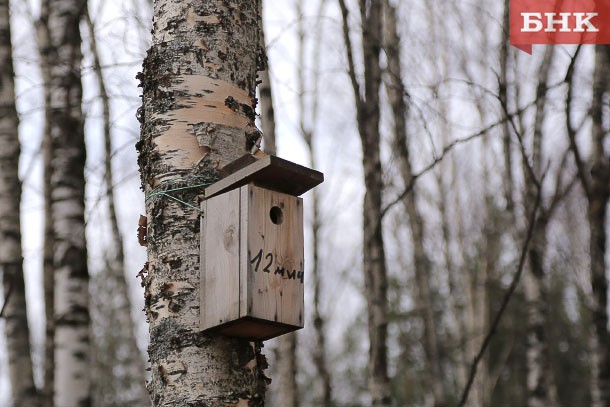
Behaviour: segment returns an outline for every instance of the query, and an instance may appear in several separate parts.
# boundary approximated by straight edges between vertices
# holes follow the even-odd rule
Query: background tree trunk
[[[90,321],[88,284],[87,251],[85,232],[85,185],[84,172],[86,157],[84,138],[84,121],[81,109],[82,93],[80,70],[82,57],[80,48],[81,38],[79,26],[86,4],[83,0],[50,0],[49,5],[49,16],[48,23],[50,38],[49,66],[50,72],[50,130],[52,159],[51,164],[51,205],[54,236],[55,304],[55,405],[67,406],[88,405],[91,401],[89,326]]]
[[[334,406],[331,370],[328,365],[326,319],[322,311],[323,286],[320,257],[322,242],[321,232],[323,223],[321,214],[320,193],[320,188],[314,188],[311,192],[311,216],[312,222],[311,231],[312,257],[311,272],[313,284],[313,323],[315,342],[312,358],[315,366],[321,389],[320,406],[329,407]],[[318,168],[318,159],[314,143],[319,110],[320,52],[320,46],[314,46],[311,70],[314,77],[308,81],[306,77],[306,46],[307,42],[304,10],[304,1],[300,0],[298,4],[299,10],[298,31],[299,55],[298,80],[300,133],[307,146],[310,159],[309,166],[313,168]],[[321,21],[326,4],[326,0],[321,0],[318,5],[315,29],[314,44],[320,44],[322,40]],[[306,83],[312,83],[313,89],[310,93],[310,105],[307,104],[306,89]]]
[[[527,379],[527,400],[528,406],[533,407],[556,406],[556,393],[549,364],[547,317],[548,313],[546,270],[544,265],[547,246],[548,211],[543,207],[536,227],[528,255],[529,266],[524,276],[524,291],[527,309],[527,328],[526,354],[528,374]],[[543,127],[547,97],[547,89],[548,75],[554,52],[555,47],[547,47],[540,67],[536,92],[536,107],[534,123],[532,158],[532,169],[537,180],[541,180],[543,160],[542,145],[544,136]],[[538,192],[537,187],[528,169],[524,168],[523,174],[526,184],[524,193],[527,211],[531,211]]]
[[[0,269],[3,281],[4,304],[0,314],[5,320],[6,345],[9,369],[8,374],[11,386],[13,405],[18,406],[38,406],[37,390],[34,383],[33,376],[28,321],[26,307],[26,297],[23,270],[23,261],[21,243],[21,218],[20,214],[21,184],[18,171],[19,167],[20,147],[18,132],[19,123],[15,103],[14,76],[8,0],[0,0],[0,211]]]
[[[607,156],[604,151],[604,144],[609,131],[605,123],[604,110],[609,91],[610,69],[610,53],[606,46],[595,46],[595,68],[593,82],[593,98],[591,110],[592,120],[592,149],[588,202],[588,216],[590,232],[590,266],[592,290],[594,302],[593,321],[597,344],[598,380],[599,392],[601,404],[605,406],[610,405],[610,336],[608,332],[608,285],[605,260],[607,239],[606,228],[606,221],[607,207],[610,196],[610,167]]]
[[[50,69],[49,65],[50,37],[48,24],[49,10],[49,0],[42,0],[39,20],[35,23],[38,49],[40,57],[40,67],[43,85],[45,115],[41,146],[43,166],[44,229],[43,236],[43,259],[42,263],[45,317],[44,371],[43,376],[42,403],[43,407],[53,407],[54,391],[55,347],[54,342],[55,334],[54,301],[54,274],[53,255],[54,239],[51,201],[52,145],[50,130],[51,111],[50,106]]]
[[[297,361],[296,357],[297,341],[297,333],[293,332],[277,338],[276,343],[275,373],[274,377],[276,381],[276,393],[273,401],[275,406],[297,407],[299,403],[298,387],[296,378],[297,372]],[[272,90],[269,67],[265,65],[265,69],[260,72],[261,82],[259,87],[261,110],[261,126],[263,131],[264,147],[264,151],[268,154],[273,155],[277,155],[275,125],[275,116],[273,102]],[[265,38],[262,17],[262,1],[259,8],[260,27],[260,46],[266,50]]]
[[[204,335],[199,331],[200,301],[199,294],[200,276],[198,192],[216,179],[215,170],[251,151],[258,138],[254,125],[256,72],[264,59],[259,40],[259,1],[230,3],[218,0],[206,2],[164,0],[155,2],[153,17],[153,43],[143,64],[143,73],[139,75],[143,89],[143,105],[139,112],[141,138],[138,146],[142,185],[146,195],[148,261],[143,270],[145,291],[145,309],[149,325],[150,339],[149,352],[152,376],[149,388],[154,405],[263,405],[267,382],[263,372],[267,362],[260,352],[261,344],[213,335]],[[175,187],[186,188],[173,195],[189,206],[163,195],[150,194]]]
[[[360,20],[362,32],[362,46],[364,69],[364,81],[362,88],[357,79],[349,31],[348,11],[344,0],[339,0],[342,11],[344,38],[348,56],[348,69],[354,94],[358,129],[361,141],[365,191],[363,209],[363,268],[367,306],[369,349],[368,376],[370,395],[374,406],[391,405],[391,395],[388,375],[387,356],[388,309],[387,290],[388,285],[384,243],[382,229],[382,201],[383,185],[380,150],[380,137],[379,126],[380,118],[379,95],[381,80],[381,71],[379,61],[382,44],[382,3],[360,1]]]
[[[277,153],[275,127],[276,123],[273,102],[270,74],[269,67],[265,59],[265,66],[260,72],[260,84],[258,88],[260,96],[261,124],[264,142],[264,150],[267,154],[274,155],[278,154]],[[259,9],[260,41],[260,47],[266,50],[266,46],[263,21],[262,1],[260,1]]]
[[[101,389],[101,400],[94,400],[104,406],[104,398],[109,398],[105,403],[137,407],[151,402],[146,388],[145,367],[136,340],[135,324],[132,317],[132,306],[125,274],[124,244],[117,216],[114,188],[114,172],[112,166],[113,149],[112,144],[110,100],[106,87],[97,42],[95,27],[87,8],[85,14],[94,66],[94,70],[102,104],[102,110],[104,145],[104,177],[112,239],[111,247],[106,256],[106,266],[102,272],[101,278],[110,290],[110,295],[107,303],[102,304],[102,312],[111,321],[102,335],[107,341],[114,342],[112,354],[106,353],[100,356],[110,365],[108,370],[99,373],[105,377],[96,379],[96,387],[99,387],[100,381],[105,380],[110,383],[110,387]]]
[[[312,357],[316,372],[316,377],[321,389],[321,394],[314,399],[318,405],[326,407],[333,407],[332,379],[327,359],[326,321],[322,311],[322,277],[320,268],[320,257],[321,239],[320,232],[322,225],[319,188],[315,188],[310,192],[311,210],[311,244],[312,248],[311,275],[311,280],[313,284],[313,325],[315,341],[313,348]],[[318,164],[314,143],[318,113],[319,91],[318,87],[319,77],[320,51],[319,46],[315,46],[313,50],[314,56],[307,58],[307,23],[305,13],[305,4],[304,0],[298,0],[297,5],[297,16],[298,20],[297,29],[298,51],[297,83],[298,93],[298,109],[300,134],[306,144],[310,160],[308,165],[312,168],[317,168]],[[315,44],[320,44],[322,32],[320,22],[327,0],[321,0],[318,5],[314,30],[317,34],[313,39]],[[306,61],[312,60],[312,65],[309,70]],[[308,71],[312,73],[312,78],[307,77]],[[312,86],[311,90],[306,89],[307,84]]]
[[[417,197],[414,189],[404,197],[405,210],[408,218],[409,228],[413,245],[413,263],[416,286],[414,294],[416,306],[423,322],[423,347],[425,351],[426,361],[424,384],[426,388],[425,392],[428,396],[427,405],[436,405],[444,403],[441,368],[438,346],[438,336],[434,316],[433,294],[430,281],[432,269],[429,257],[424,247],[425,237],[424,232],[425,228],[424,219],[417,206]],[[413,181],[406,120],[408,112],[408,106],[405,100],[407,93],[401,76],[400,39],[397,30],[396,16],[394,7],[386,0],[383,4],[384,10],[384,48],[388,60],[386,89],[392,110],[394,123],[393,131],[394,145],[398,158],[398,164],[400,175],[405,186],[410,185]]]

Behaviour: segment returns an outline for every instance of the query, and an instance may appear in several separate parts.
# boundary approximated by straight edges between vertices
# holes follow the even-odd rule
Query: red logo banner
[[[532,44],[610,44],[610,1],[606,0],[510,0],[510,44],[531,54]]]

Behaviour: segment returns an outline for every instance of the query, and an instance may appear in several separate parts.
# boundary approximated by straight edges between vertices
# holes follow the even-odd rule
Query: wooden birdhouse
[[[273,156],[266,156],[260,159],[245,156],[228,166],[229,171],[234,171],[206,189],[205,198],[201,205],[201,329],[217,332],[224,335],[257,340],[266,340],[304,327],[304,277],[303,200],[299,196],[322,182],[324,174]]]

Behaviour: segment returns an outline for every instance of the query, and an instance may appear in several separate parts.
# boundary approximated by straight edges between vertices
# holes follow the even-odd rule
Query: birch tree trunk
[[[86,3],[81,0],[50,0],[48,25],[50,37],[49,61],[50,85],[50,133],[52,158],[51,165],[51,205],[54,236],[55,305],[55,405],[66,406],[90,405],[90,383],[89,308],[87,255],[84,214],[85,190],[84,170],[86,157],[84,139],[84,122],[81,109],[82,87],[80,79],[81,53],[81,39],[79,25]]]
[[[0,0],[0,179],[0,269],[3,280],[4,303],[1,315],[5,320],[5,328],[8,363],[13,405],[18,406],[38,406],[37,390],[34,383],[33,376],[28,321],[26,309],[26,297],[22,261],[20,215],[21,185],[18,174],[20,151],[18,132],[19,123],[15,103],[14,76],[8,0]]]
[[[159,0],[154,3],[153,24],[153,43],[143,64],[143,73],[139,74],[143,91],[143,105],[138,114],[141,125],[141,138],[138,144],[142,186],[148,198],[146,202],[148,261],[142,271],[145,290],[145,309],[149,325],[150,339],[149,354],[152,378],[148,388],[155,406],[263,406],[268,379],[263,374],[267,362],[260,351],[262,345],[239,339],[203,334],[199,330],[200,307],[199,288],[200,242],[198,198],[202,186],[215,181],[217,169],[252,150],[261,135],[254,126],[256,71],[265,59],[259,44],[259,1],[228,2],[217,0],[204,2],[169,0]],[[177,187],[185,188],[170,194],[182,202],[154,193]]]
[[[547,290],[546,273],[544,262],[547,244],[546,231],[549,220],[546,208],[542,208],[528,254],[529,268],[524,277],[524,289],[527,308],[527,338],[526,342],[527,378],[527,400],[528,406],[533,407],[555,406],[557,402],[556,392],[552,378],[553,373],[550,367],[547,327]],[[542,152],[543,132],[542,128],[545,115],[548,76],[553,57],[554,47],[547,47],[539,70],[536,94],[536,108],[535,112],[532,157],[532,169],[536,178],[540,181],[542,174],[543,156]],[[526,168],[524,168],[524,176],[526,180],[526,210],[531,212],[537,193],[537,188]]]
[[[37,45],[40,57],[40,67],[43,85],[45,112],[45,120],[41,144],[43,167],[44,226],[43,245],[43,259],[42,264],[45,313],[44,371],[43,376],[42,399],[42,407],[53,407],[54,393],[54,370],[55,364],[54,360],[55,354],[54,338],[55,334],[54,301],[54,275],[53,254],[54,240],[51,197],[51,172],[52,150],[50,132],[50,121],[51,117],[50,102],[50,69],[49,64],[50,42],[50,35],[48,26],[49,6],[49,0],[41,0],[41,6],[40,17],[36,24]]]
[[[388,288],[386,263],[382,229],[382,201],[383,185],[380,150],[380,138],[379,125],[380,121],[379,94],[381,81],[380,56],[382,45],[382,2],[359,1],[362,36],[362,51],[364,66],[364,82],[361,89],[355,71],[348,19],[348,10],[344,0],[339,0],[342,13],[344,38],[348,56],[348,70],[354,94],[358,129],[361,141],[365,191],[363,210],[363,268],[367,306],[369,349],[368,376],[368,384],[373,406],[381,406],[390,405],[392,400],[388,376],[387,355],[387,340],[388,318],[387,288]]]

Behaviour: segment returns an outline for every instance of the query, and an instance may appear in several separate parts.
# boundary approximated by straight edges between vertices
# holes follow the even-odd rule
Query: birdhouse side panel
[[[202,204],[203,212],[201,234],[202,238],[201,245],[202,264],[201,279],[201,321],[203,330],[232,321],[239,318],[240,270],[240,195],[239,190],[234,190],[207,200]]]
[[[247,308],[246,312],[247,316],[302,328],[304,319],[304,264],[303,241],[303,208],[302,199],[294,196],[269,190],[251,184],[243,188],[247,188],[248,205],[247,222]]]

